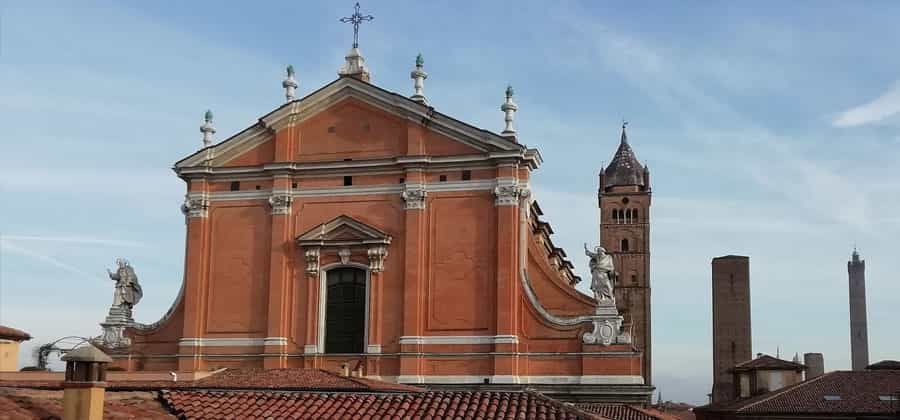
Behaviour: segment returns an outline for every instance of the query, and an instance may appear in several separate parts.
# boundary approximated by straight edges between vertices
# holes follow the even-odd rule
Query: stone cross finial
[[[298,83],[295,78],[295,73],[294,69],[292,65],[288,65],[286,69],[287,74],[285,79],[283,80],[282,85],[285,90],[285,96],[287,101],[294,100],[296,88],[298,87]]]
[[[502,136],[516,138],[516,131],[513,125],[514,115],[518,108],[513,99],[514,91],[511,85],[508,85],[506,92],[506,101],[500,108],[505,114],[505,128],[501,134]]]
[[[411,72],[410,76],[414,81],[414,93],[411,97],[412,100],[427,105],[428,103],[427,99],[424,94],[424,80],[428,77],[427,73],[423,71],[424,60],[421,53],[419,53],[416,59],[415,69]]]
[[[203,136],[202,138],[203,146],[206,147],[210,146],[213,142],[213,136],[216,132],[216,131],[212,124],[213,120],[213,114],[211,110],[207,110],[204,115],[204,123],[201,125],[200,130]]]

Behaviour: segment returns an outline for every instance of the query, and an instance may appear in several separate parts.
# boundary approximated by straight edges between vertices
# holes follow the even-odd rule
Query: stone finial
[[[292,65],[288,65],[286,69],[286,78],[283,80],[282,85],[285,90],[285,97],[288,102],[294,99],[295,95],[296,88],[298,87],[298,83],[295,78],[295,73],[294,69]]]
[[[345,57],[345,63],[338,72],[339,76],[344,77],[352,77],[367,82],[369,82],[371,78],[367,67],[358,47],[354,46],[347,54]]]
[[[428,106],[428,101],[424,94],[424,80],[428,77],[427,73],[423,71],[424,60],[421,53],[416,57],[415,68],[411,73],[410,76],[414,81],[414,93],[410,99]]]
[[[513,99],[514,91],[511,85],[508,85],[506,92],[506,101],[500,108],[505,114],[505,128],[501,133],[502,136],[509,137],[515,139],[516,135],[516,131],[513,125],[514,115],[518,108]]]
[[[207,110],[204,115],[204,123],[201,125],[200,130],[203,136],[202,138],[203,146],[206,147],[210,146],[213,142],[213,136],[216,132],[216,131],[212,124],[213,120],[213,114],[211,110]]]

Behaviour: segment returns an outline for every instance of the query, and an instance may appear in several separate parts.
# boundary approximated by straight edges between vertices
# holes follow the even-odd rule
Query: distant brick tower
[[[749,278],[749,257],[729,255],[712,259],[713,346],[713,371],[714,379],[712,393],[712,403],[736,399],[736,389],[731,368],[738,364],[752,359],[751,310]]]
[[[848,263],[849,285],[850,334],[852,370],[863,370],[869,363],[867,331],[867,319],[865,285],[865,261],[860,259],[858,252],[855,248]]]
[[[601,168],[599,179],[598,202],[600,210],[600,243],[613,257],[620,278],[614,290],[619,311],[632,326],[633,341],[636,347],[643,351],[643,371],[645,384],[651,384],[651,294],[649,270],[650,256],[650,216],[651,194],[649,169],[638,161],[628,142],[625,127],[623,123],[620,144],[613,159],[606,168]]]

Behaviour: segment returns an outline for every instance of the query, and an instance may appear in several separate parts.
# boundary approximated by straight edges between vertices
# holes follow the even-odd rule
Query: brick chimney
[[[102,420],[106,382],[106,365],[112,361],[110,357],[92,345],[88,344],[70,352],[61,358],[66,364],[65,380],[63,384],[64,391],[63,404],[63,420]]]

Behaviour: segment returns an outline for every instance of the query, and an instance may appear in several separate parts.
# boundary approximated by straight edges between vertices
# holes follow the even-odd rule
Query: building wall
[[[19,342],[8,340],[4,340],[0,339],[0,372],[13,372],[18,371],[18,362]]]
[[[388,163],[376,169],[341,169],[342,162],[412,156],[473,156],[477,151],[404,119],[350,98],[296,124],[281,128],[253,149],[239,154],[223,166],[251,170],[271,162],[331,163],[330,168],[261,175],[220,176],[189,180],[188,193],[210,196],[208,212],[188,217],[184,294],[170,317],[154,329],[129,332],[135,342],[127,355],[117,355],[116,363],[134,370],[171,369],[194,371],[228,367],[310,367],[338,370],[341,363],[361,364],[368,376],[409,383],[498,381],[508,383],[641,384],[642,356],[628,345],[600,346],[582,344],[581,335],[592,327],[585,323],[564,327],[546,322],[524,295],[522,269],[528,267],[534,292],[554,315],[590,314],[595,303],[565,281],[559,269],[551,266],[547,254],[529,228],[527,202],[502,204],[493,189],[500,182],[527,185],[531,173],[528,166],[509,158],[465,164],[406,166]],[[343,214],[392,236],[382,273],[369,271],[366,354],[322,354],[321,302],[325,299],[320,273],[308,273],[304,250],[294,241],[298,236]],[[400,193],[407,184],[422,184],[428,192],[424,209],[408,208]],[[274,214],[268,200],[278,190],[293,195],[289,214]],[[364,249],[353,249],[348,263],[365,268],[370,262]],[[320,265],[331,268],[342,264],[335,250],[322,251]],[[352,185],[345,185],[345,176],[352,176]]]
[[[646,384],[651,382],[651,364],[652,360],[651,343],[651,298],[650,275],[650,212],[651,196],[649,191],[640,191],[637,187],[613,187],[608,191],[602,191],[600,195],[600,244],[613,256],[615,265],[620,277],[615,289],[617,307],[631,328],[635,347],[644,353],[643,370]],[[617,210],[638,209],[638,218],[625,223],[617,223],[612,216],[613,209]],[[628,250],[623,250],[623,239],[628,241]]]
[[[728,401],[735,398],[734,391],[733,375],[729,370],[737,364],[752,359],[751,312],[749,278],[749,258],[740,256],[726,256],[712,259],[713,337],[713,383],[712,402]]]

